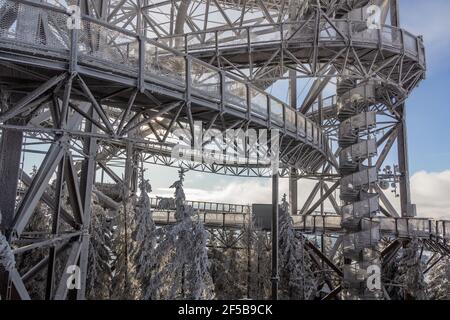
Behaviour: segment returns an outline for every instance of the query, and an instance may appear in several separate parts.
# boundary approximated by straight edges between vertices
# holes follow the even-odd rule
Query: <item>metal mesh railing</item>
[[[295,113],[299,117],[305,117],[279,100],[265,92],[257,89],[247,82],[225,71],[185,54],[182,50],[198,44],[211,44],[216,45],[218,40],[229,44],[229,36],[237,41],[235,37],[239,33],[239,41],[272,41],[281,39],[281,34],[278,27],[274,28],[266,26],[253,30],[250,37],[246,29],[219,32],[203,33],[153,40],[140,37],[129,30],[121,29],[87,17],[82,17],[80,30],[73,32],[67,26],[68,15],[64,10],[39,3],[4,0],[0,2],[0,12],[3,18],[0,23],[0,41],[9,41],[10,44],[23,49],[24,45],[29,45],[33,53],[48,53],[53,51],[61,57],[68,59],[71,51],[76,50],[79,63],[102,68],[107,68],[113,72],[121,72],[128,75],[142,76],[146,79],[155,79],[168,85],[175,84],[182,91],[190,84],[192,89],[191,94],[203,99],[208,99],[215,103],[222,100],[226,107],[248,112],[265,120],[271,119],[272,123],[281,128],[289,128],[290,134],[302,138],[297,132],[303,132],[303,128],[295,128]],[[310,142],[319,148],[328,144],[324,135],[315,133],[320,128],[313,123],[305,129]],[[71,37],[76,37],[76,48],[71,48]],[[250,104],[244,88],[248,88],[250,95]],[[226,89],[222,91],[222,84]]]
[[[385,47],[389,47],[397,49],[404,49],[406,53],[416,58],[422,63],[424,62],[424,51],[422,39],[394,26],[385,25],[379,29],[367,29],[367,21],[331,19],[332,25],[327,21],[320,23],[317,31],[316,21],[301,21],[243,27],[235,27],[214,31],[202,31],[194,32],[184,35],[186,45],[184,49],[193,52],[242,47],[255,47],[270,44],[285,42],[294,46],[314,42],[316,32],[319,36],[318,43],[333,42],[351,40],[362,44],[376,46],[380,44]],[[178,35],[158,38],[157,40],[181,50],[181,46],[174,44],[181,43],[173,40],[182,37]]]

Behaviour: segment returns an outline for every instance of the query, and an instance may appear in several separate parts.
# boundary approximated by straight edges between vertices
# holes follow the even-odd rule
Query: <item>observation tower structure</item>
[[[406,121],[406,100],[425,76],[426,63],[423,39],[401,28],[398,0],[39,0],[0,0],[0,190],[1,230],[16,255],[41,249],[43,257],[29,270],[0,268],[0,294],[3,299],[30,299],[28,282],[43,272],[47,282],[45,299],[85,299],[86,282],[93,193],[111,207],[111,199],[101,191],[100,177],[107,176],[125,200],[135,194],[138,188],[138,169],[142,163],[176,167],[221,175],[271,178],[273,182],[273,206],[275,219],[278,208],[278,178],[289,179],[291,212],[298,232],[336,236],[335,248],[343,247],[344,263],[338,267],[329,254],[307,241],[310,252],[336,273],[340,279],[327,297],[378,299],[388,294],[382,290],[369,292],[365,286],[368,266],[381,266],[411,239],[418,237],[425,248],[440,255],[448,255],[449,222],[418,218],[410,197]],[[221,141],[204,136],[201,147],[204,151],[231,148],[238,160],[232,163],[213,163],[191,153],[175,159],[173,153],[181,137],[191,145],[197,140],[196,133],[214,130],[225,133],[233,129],[278,131],[276,150],[272,134],[267,145],[257,141],[258,153],[247,139],[239,146],[225,138]],[[197,208],[204,214],[205,226],[227,230],[244,225],[251,215],[249,210],[206,204]],[[42,204],[54,212],[46,230],[34,230],[32,222]],[[67,287],[68,273],[60,272],[61,267],[77,266],[81,273],[81,288],[75,291]],[[316,182],[304,204],[298,205],[298,183],[307,179]],[[260,154],[273,155],[279,155],[280,167],[276,173]],[[393,186],[398,193],[398,209],[391,201],[385,191]],[[154,217],[159,224],[170,223],[170,209]],[[278,98],[272,89],[281,84],[289,94],[287,99]],[[271,235],[276,248],[276,227]],[[325,212],[325,202],[333,212]],[[394,159],[396,166],[385,166]],[[30,175],[30,165],[36,168]]]

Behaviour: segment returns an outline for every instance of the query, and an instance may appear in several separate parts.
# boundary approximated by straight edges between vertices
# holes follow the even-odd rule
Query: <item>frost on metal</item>
[[[15,268],[15,260],[14,255],[10,246],[5,236],[0,232],[0,264],[5,270],[10,271]],[[2,215],[0,211],[0,224],[2,220]]]

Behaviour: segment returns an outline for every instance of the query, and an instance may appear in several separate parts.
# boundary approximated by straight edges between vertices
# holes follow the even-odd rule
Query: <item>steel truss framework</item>
[[[344,1],[324,0],[318,1],[210,0],[153,1],[149,0],[73,0],[66,3],[81,6],[81,29],[67,29],[68,13],[58,1],[1,0],[0,5],[0,84],[1,100],[0,127],[2,131],[0,162],[0,206],[3,218],[0,229],[12,244],[15,254],[36,250],[46,252],[45,257],[23,275],[16,270],[0,273],[0,295],[13,299],[29,299],[26,282],[47,269],[46,299],[85,298],[92,192],[101,198],[105,207],[117,205],[95,186],[97,173],[105,174],[117,185],[123,198],[136,192],[138,161],[226,175],[267,177],[272,175],[271,168],[261,160],[264,154],[272,154],[270,138],[268,146],[257,140],[258,150],[253,150],[247,140],[240,146],[226,136],[222,142],[205,137],[204,150],[227,150],[245,155],[244,161],[231,164],[212,164],[193,158],[174,160],[171,154],[180,135],[192,145],[196,129],[215,129],[225,132],[231,129],[279,129],[281,175],[290,178],[292,211],[304,221],[297,226],[300,232],[340,235],[341,228],[316,227],[317,212],[324,214],[324,202],[328,198],[337,216],[342,212],[335,193],[339,188],[337,97],[323,98],[322,91],[334,79],[362,82],[376,80],[382,83],[380,94],[383,98],[371,107],[380,119],[378,128],[372,134],[377,137],[378,158],[375,167],[381,169],[392,148],[398,144],[399,172],[394,175],[379,175],[380,180],[394,180],[400,184],[401,213],[397,211],[379,186],[375,187],[380,196],[382,214],[401,224],[413,215],[409,189],[404,102],[425,75],[425,55],[422,40],[399,28],[397,0],[377,1],[382,8],[382,20],[390,13],[390,23],[379,30],[367,30],[365,22],[354,16],[369,2],[364,0]],[[439,255],[448,253],[446,233],[449,224],[427,220],[429,233],[420,240]],[[53,211],[52,223],[45,236],[35,237],[28,226],[39,204],[44,204]],[[66,282],[68,274],[58,275],[55,269],[57,262],[66,266],[79,265],[82,275],[81,290],[68,290]],[[280,79],[289,79],[291,100],[289,105],[263,91]],[[301,209],[297,209],[296,186],[299,179],[316,179],[317,183]],[[342,271],[323,250],[308,242],[310,254],[342,276]],[[312,78],[314,82],[302,104],[297,105],[297,82],[299,78]],[[203,208],[205,224],[226,233],[228,228],[241,228],[245,221],[236,225],[226,223],[230,213],[220,212],[223,224],[208,223],[207,214]],[[412,236],[391,229],[388,235],[392,241],[385,249],[392,257],[391,249]],[[34,160],[39,167],[32,178],[23,168],[23,158],[32,154],[41,160]],[[329,298],[335,297],[340,291],[339,283],[333,281]],[[64,189],[68,195],[68,206],[63,204]]]

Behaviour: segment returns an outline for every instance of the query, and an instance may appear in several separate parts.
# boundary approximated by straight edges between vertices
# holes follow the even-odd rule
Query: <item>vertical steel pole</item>
[[[15,206],[19,176],[19,172],[21,160],[21,154],[23,139],[23,132],[19,130],[13,130],[3,129],[0,144],[0,204],[2,219],[0,226],[0,230],[9,238],[10,229],[14,218]]]
[[[297,177],[298,171],[295,167],[290,169],[289,184],[289,201],[291,208],[291,215],[297,215],[298,213],[298,182]]]
[[[298,211],[298,183],[297,176],[298,172],[296,168],[290,168],[289,185],[289,200],[291,211],[291,215],[297,215]],[[294,70],[289,70],[289,77],[290,99],[290,104],[293,109],[297,110],[297,72]]]
[[[409,175],[408,150],[407,145],[407,134],[406,115],[405,104],[403,103],[398,109],[399,114],[401,117],[397,132],[398,161],[400,174],[399,184],[400,190],[401,217],[410,217],[414,216],[415,212],[411,210],[410,178]],[[392,26],[396,27],[400,27],[400,22],[399,5],[398,0],[390,0],[390,17]]]
[[[272,285],[272,300],[278,300],[278,284],[279,280],[278,267],[278,220],[279,208],[278,204],[279,182],[279,175],[277,170],[272,176],[272,279],[271,277]]]
[[[80,191],[83,208],[84,221],[80,257],[80,271],[81,275],[80,284],[80,290],[77,291],[77,300],[85,300],[88,262],[90,237],[90,225],[93,212],[91,203],[93,186],[95,182],[96,168],[96,163],[95,158],[97,151],[97,140],[92,137],[86,137],[84,146],[84,152],[89,156],[83,161],[80,178]],[[96,129],[91,122],[87,122],[85,131],[91,133],[95,133]],[[94,120],[99,117],[91,106],[91,116]]]
[[[57,235],[59,231],[59,224],[61,209],[61,200],[63,188],[64,180],[64,175],[66,163],[66,156],[63,156],[60,162],[57,175],[57,180],[55,188],[55,206],[52,218],[52,235]],[[45,300],[51,300],[53,296],[54,288],[54,279],[56,259],[56,247],[52,246],[49,250],[49,255],[47,273],[46,285]]]
[[[0,225],[0,230],[9,240],[10,236],[10,230],[14,219],[15,207],[19,177],[19,172],[21,160],[21,155],[23,140],[23,132],[19,130],[13,130],[3,129],[0,144],[0,207],[2,218]],[[9,277],[9,273],[4,270],[0,266],[0,298],[6,300],[8,297],[9,288],[11,283]],[[6,110],[8,97],[5,92],[1,92],[0,102],[3,106],[3,109]],[[11,120],[10,124],[17,124],[17,121]],[[14,291],[11,291],[11,298],[15,297]]]

